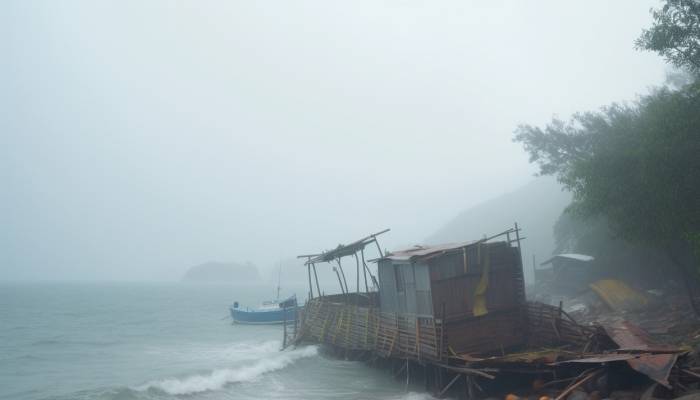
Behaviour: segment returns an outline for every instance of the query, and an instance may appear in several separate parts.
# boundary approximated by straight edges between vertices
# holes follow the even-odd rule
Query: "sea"
[[[114,400],[219,399],[430,399],[420,386],[406,386],[405,382],[394,379],[389,371],[371,367],[361,362],[329,357],[319,346],[307,345],[281,351],[282,327],[233,325],[227,308],[235,300],[243,306],[254,306],[273,297],[273,290],[270,286],[175,283],[23,283],[0,283],[0,399],[22,400],[69,399]]]

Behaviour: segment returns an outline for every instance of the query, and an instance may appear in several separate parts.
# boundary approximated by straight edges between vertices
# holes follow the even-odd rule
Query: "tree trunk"
[[[685,287],[689,302],[694,313],[696,317],[700,317],[700,306],[698,306],[696,298],[694,294],[693,285],[695,283],[697,283],[697,277],[692,274],[688,270],[680,261],[672,250],[668,250],[667,253],[669,257],[672,262],[676,267],[680,273]]]

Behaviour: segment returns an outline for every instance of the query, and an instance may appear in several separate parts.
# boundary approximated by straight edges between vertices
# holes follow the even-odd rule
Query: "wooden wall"
[[[456,352],[472,352],[487,353],[520,345],[525,343],[526,337],[522,333],[526,329],[524,283],[520,261],[519,249],[504,242],[484,244],[480,250],[476,246],[468,248],[463,252],[448,254],[428,261],[431,275],[431,291],[435,318],[442,318],[444,311],[446,339],[449,346]],[[486,254],[479,254],[487,251],[489,259],[489,282],[485,296],[488,313],[482,316],[474,316],[475,291],[481,280],[484,269]]]

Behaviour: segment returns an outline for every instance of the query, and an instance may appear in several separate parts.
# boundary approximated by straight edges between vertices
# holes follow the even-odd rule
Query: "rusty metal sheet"
[[[636,325],[628,321],[618,321],[610,323],[604,323],[603,328],[610,337],[620,348],[620,350],[633,351],[664,352],[680,352],[683,350],[676,347],[655,343],[648,333]]]
[[[639,354],[621,353],[612,353],[610,354],[599,354],[589,355],[588,357],[568,360],[563,361],[554,363],[550,365],[559,365],[569,363],[597,363],[595,364],[610,362],[622,361],[626,361],[644,356]]]
[[[636,325],[628,321],[614,321],[616,322],[602,325],[606,332],[614,342],[620,346],[620,350],[631,351],[641,351],[659,353],[663,354],[643,354],[638,357],[627,360],[628,364],[637,371],[646,375],[651,379],[667,387],[670,387],[667,379],[671,369],[677,360],[678,354],[684,350],[676,347],[655,343],[645,331]]]
[[[398,261],[407,261],[415,258],[428,256],[462,248],[475,243],[479,241],[466,241],[468,242],[451,243],[432,246],[415,246],[412,248],[391,252],[384,257],[387,259]]]
[[[485,358],[477,358],[470,354],[460,354],[456,357],[477,364],[490,365],[495,365],[511,363],[522,364],[538,364],[557,365],[556,361],[561,358],[569,358],[576,357],[579,353],[563,350],[554,349],[550,350],[544,350],[516,353],[512,353],[501,356],[493,356]]]
[[[647,376],[651,379],[669,388],[670,386],[668,379],[671,370],[677,359],[678,354],[650,354],[612,353],[610,354],[599,354],[584,358],[563,361],[551,364],[549,365],[558,365],[570,363],[591,363],[595,364],[611,362],[618,362],[625,361],[635,370]]]
[[[539,364],[551,364],[561,357],[562,352],[558,351],[540,351],[538,352],[521,353],[509,354],[501,357],[497,357],[491,360],[485,360],[486,362],[503,363],[516,363]]]
[[[670,389],[671,387],[668,381],[668,377],[673,366],[676,362],[678,355],[676,354],[654,354],[650,355],[644,355],[638,358],[627,360],[628,364],[634,369],[639,372],[646,375],[653,380],[665,386]]]

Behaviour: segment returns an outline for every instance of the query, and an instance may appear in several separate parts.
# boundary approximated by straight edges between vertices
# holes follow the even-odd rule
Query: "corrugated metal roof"
[[[316,263],[328,262],[347,256],[353,255],[362,250],[370,243],[377,242],[376,237],[382,234],[390,231],[390,229],[385,229],[385,230],[372,234],[349,244],[345,245],[340,244],[334,249],[323,252],[319,254],[310,254],[297,256],[300,258],[308,258],[304,265]]]
[[[678,347],[654,342],[648,333],[638,326],[627,320],[616,320],[602,324],[603,328],[613,341],[620,346],[620,350],[633,351],[669,352],[670,353],[682,352],[683,350]]]
[[[397,261],[411,261],[420,258],[427,258],[431,256],[457,250],[478,242],[479,241],[471,241],[465,242],[444,244],[440,245],[428,246],[417,245],[411,248],[388,253],[383,259],[387,259]]]
[[[574,260],[584,262],[589,262],[595,259],[593,256],[581,254],[571,253],[564,253],[562,254],[558,254],[543,262],[539,265],[545,265],[551,263],[554,259],[561,258]]]
[[[517,242],[525,238],[517,238],[518,232],[520,232],[516,225],[516,229],[512,228],[492,236],[476,240],[428,246],[422,245],[417,245],[411,248],[388,253],[380,259],[387,259],[395,261],[413,261],[417,259],[424,259],[447,253],[456,251],[466,247],[480,243],[485,243],[493,239],[510,234],[515,234]]]

